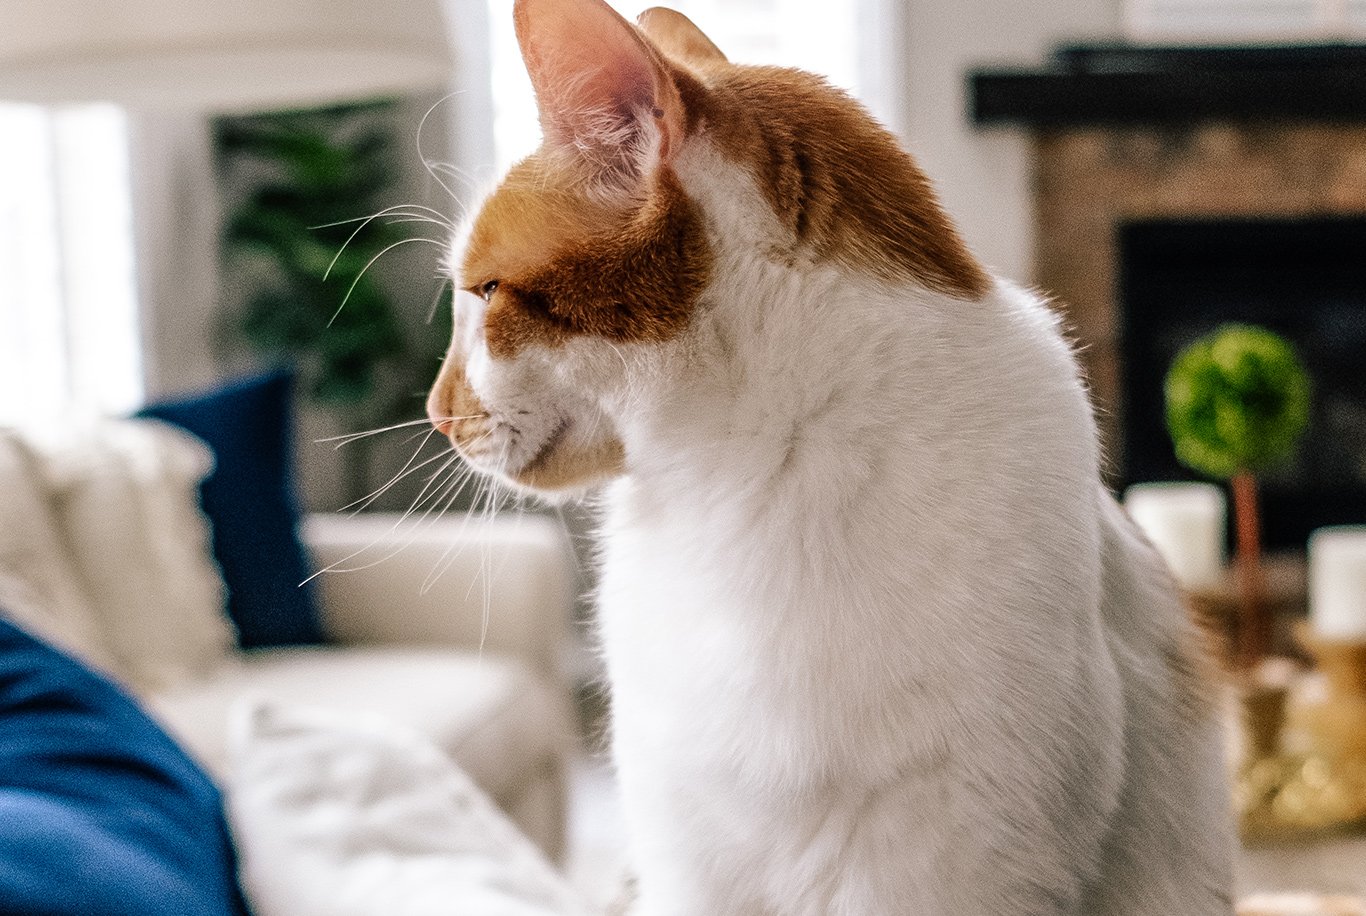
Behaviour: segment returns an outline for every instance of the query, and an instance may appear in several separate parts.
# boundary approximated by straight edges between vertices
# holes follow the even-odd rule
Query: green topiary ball
[[[1178,459],[1193,470],[1215,478],[1229,478],[1242,471],[1260,472],[1288,457],[1308,423],[1310,406],[1310,382],[1307,372],[1289,342],[1272,331],[1255,326],[1228,324],[1191,344],[1177,356],[1165,379],[1166,419]]]

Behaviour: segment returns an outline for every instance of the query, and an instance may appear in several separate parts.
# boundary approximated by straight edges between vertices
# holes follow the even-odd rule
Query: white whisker
[[[394,534],[408,517],[408,513],[404,513],[384,534],[379,535],[369,545],[357,549],[346,556],[313,573],[299,584],[303,585],[324,573],[337,572],[353,572],[371,568],[391,558],[411,545],[421,525],[414,526],[413,533],[406,541],[402,541],[382,556],[370,562],[356,565],[348,565],[353,560],[375,547],[388,538],[389,534]],[[459,460],[459,456],[452,451],[447,457],[447,461],[430,479],[435,480],[441,473]],[[452,477],[459,480],[459,469]]]
[[[461,94],[464,90],[458,90],[447,94],[430,106],[421,119],[416,132],[415,140],[418,156],[431,177],[443,188],[450,197],[458,203],[460,199],[433,169],[432,165],[424,153],[422,146],[422,135],[426,124],[431,115],[438,107],[457,95]]]
[[[417,458],[430,439],[433,431],[426,434],[411,458],[406,462],[402,469],[386,483],[367,496],[357,500],[341,508],[343,512],[354,508],[355,513],[361,512],[410,473],[414,473],[446,457],[445,453],[439,453],[414,465]]]
[[[432,421],[428,418],[424,417],[362,432],[342,434],[335,436],[320,438],[313,440],[315,444],[320,444],[340,441],[344,444],[362,438],[421,424],[427,424]]]
[[[419,205],[408,205],[404,204],[388,207],[369,216],[344,220],[311,228],[317,229],[334,227],[355,222],[360,223],[344,241],[330,262],[323,276],[324,282],[328,279],[340,258],[352,241],[374,220],[396,214],[401,216],[406,214],[408,210],[417,208],[430,211],[435,217],[427,217],[427,220],[448,232],[453,232],[455,228],[439,211]]]
[[[337,227],[354,223],[367,223],[376,219],[395,214],[399,211],[413,211],[413,213],[424,213],[434,221],[449,229],[456,229],[455,224],[441,211],[425,205],[409,203],[391,205],[368,216],[355,217],[308,227],[312,230]]]
[[[441,246],[444,242],[424,237],[415,237],[397,241],[387,246],[369,260],[352,282],[338,308],[333,314],[326,325],[330,328],[345,306],[356,287],[369,269],[382,257],[390,251],[403,245],[415,242],[424,242]]]
[[[425,323],[430,325],[435,318],[438,309],[447,286],[452,286],[453,282],[449,277],[443,276],[442,281],[433,297],[432,303],[428,311]]]

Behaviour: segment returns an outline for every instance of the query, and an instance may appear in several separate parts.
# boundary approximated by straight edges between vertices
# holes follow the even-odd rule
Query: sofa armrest
[[[535,515],[482,517],[457,515],[407,522],[394,513],[368,513],[359,515],[315,514],[306,517],[301,533],[318,568],[328,570],[319,577],[324,628],[332,639],[342,644],[426,643],[497,652],[522,658],[556,683],[575,595],[573,556],[566,536],[557,522]]]

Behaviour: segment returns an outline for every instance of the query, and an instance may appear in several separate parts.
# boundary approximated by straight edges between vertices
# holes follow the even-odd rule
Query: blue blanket
[[[0,913],[48,916],[244,916],[247,910],[236,882],[236,863],[218,790],[201,769],[116,685],[0,618]]]

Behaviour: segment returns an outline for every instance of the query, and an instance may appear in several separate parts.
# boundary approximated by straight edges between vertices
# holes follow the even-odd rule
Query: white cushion
[[[75,570],[83,582],[107,644],[121,671],[140,689],[160,688],[207,674],[228,658],[236,640],[225,614],[225,589],[211,553],[209,524],[198,507],[198,485],[212,468],[212,454],[202,442],[171,426],[150,420],[112,420],[65,432],[58,440],[36,440],[44,458],[45,476],[71,550]]]
[[[440,517],[407,517],[391,513],[314,514],[307,517],[302,533],[319,568],[332,570],[319,578],[327,632],[342,643],[438,643],[513,654],[530,661],[548,680],[559,681],[559,665],[576,591],[573,554],[560,521],[524,513],[490,516],[456,513]],[[402,613],[376,613],[377,608],[402,607]]]
[[[38,468],[40,460],[15,432],[0,429],[0,608],[28,630],[77,656],[89,664],[112,672],[114,664],[104,644],[98,621],[73,568],[73,563]]]
[[[228,794],[229,815],[241,862],[240,876],[250,904],[257,916],[563,916],[587,911],[536,850],[441,752],[415,733],[363,716],[257,707],[242,722]]]
[[[227,724],[232,709],[243,696],[274,703],[296,703],[380,717],[424,735],[465,769],[484,789],[501,800],[514,800],[530,781],[542,777],[547,764],[558,759],[572,740],[568,705],[517,662],[487,654],[482,657],[460,651],[414,647],[352,649],[304,648],[262,650],[242,654],[241,661],[221,670],[215,678],[157,693],[148,698],[151,709],[213,773],[226,774],[228,761]]]

